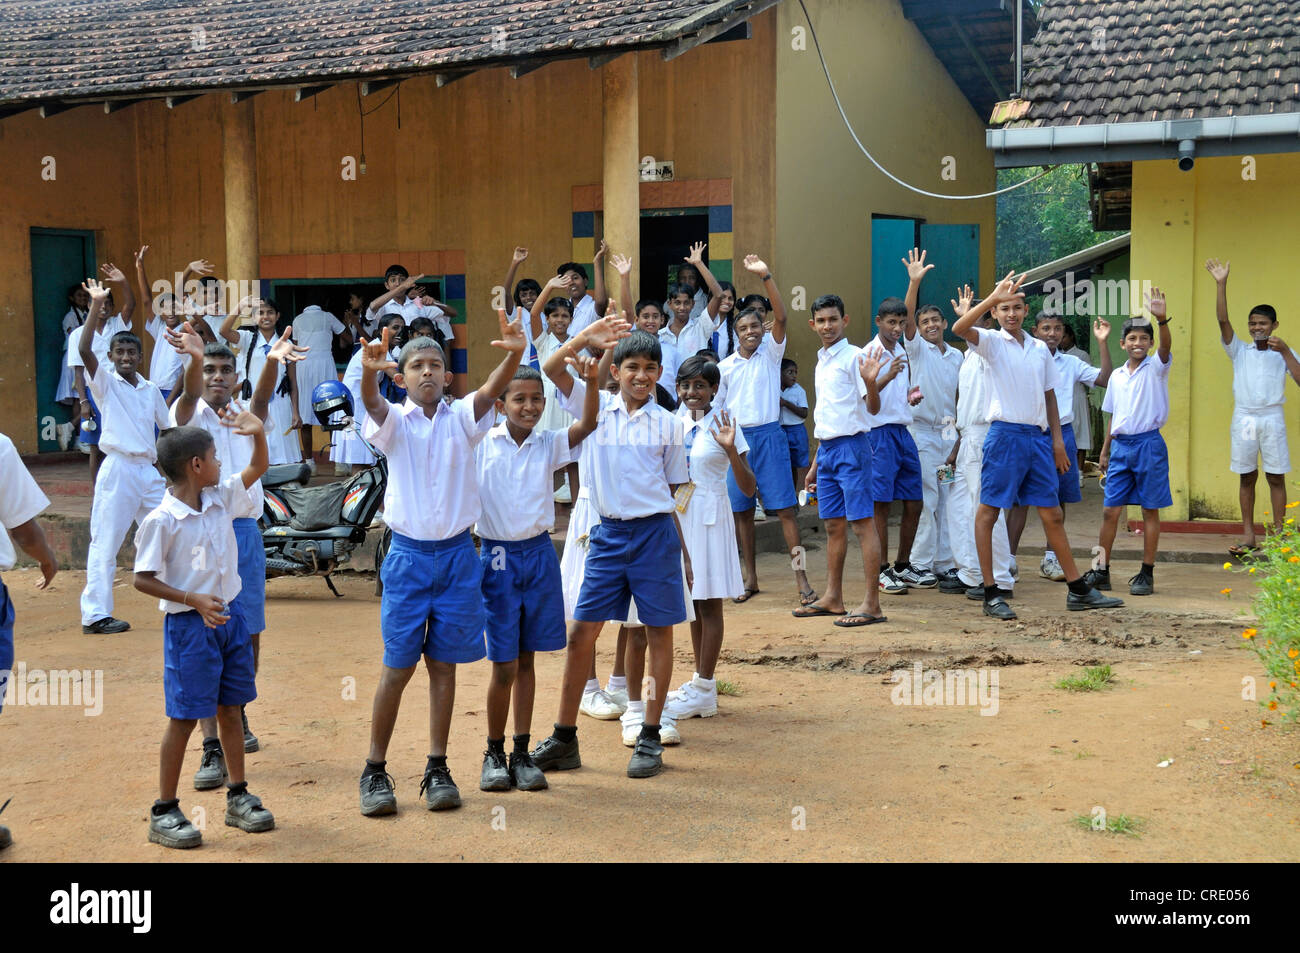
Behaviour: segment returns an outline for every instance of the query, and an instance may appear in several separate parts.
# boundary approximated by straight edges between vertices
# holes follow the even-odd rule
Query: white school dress
[[[543,388],[546,401],[545,407],[536,427],[542,430],[552,430],[565,429],[574,423],[575,419],[563,406],[557,395],[555,386],[547,376],[543,375]],[[555,350],[563,344],[548,329],[534,344],[539,361],[543,366]],[[572,366],[566,365],[566,369],[576,381],[577,376]]]
[[[293,320],[293,338],[298,345],[310,348],[304,360],[296,365],[299,414],[305,426],[317,424],[312,408],[312,391],[322,382],[339,379],[332,353],[333,337],[345,330],[341,322],[332,314],[312,304]]]
[[[744,591],[733,517],[725,483],[731,460],[711,433],[717,412],[715,408],[699,420],[691,420],[690,411],[684,408],[677,413],[685,421],[688,468],[694,489],[679,520],[693,570],[692,600],[701,600],[739,597]],[[737,451],[743,455],[749,449],[741,429],[737,426],[735,441]]]
[[[70,308],[62,320],[61,326],[64,336],[61,362],[62,368],[56,390],[56,402],[63,403],[70,403],[76,400],[76,395],[74,385],[74,372],[67,359],[69,336],[72,331],[80,327],[85,322],[86,314],[74,308]]]
[[[376,461],[374,456],[353,430],[334,431],[330,457],[333,462],[351,465],[373,465]],[[343,378],[343,382],[350,392],[353,404],[353,417],[359,427],[364,427],[368,417],[361,395],[361,383],[363,376],[362,359],[363,351],[357,351],[350,361]]]
[[[293,417],[292,397],[279,393],[288,373],[287,367],[281,363],[278,368],[276,383],[269,404],[265,425],[269,464],[274,465],[301,462],[302,456],[298,432],[290,429]],[[238,333],[239,342],[235,345],[237,370],[242,382],[245,369],[251,386],[255,387],[266,364],[268,352],[278,339],[274,332],[270,338],[264,337],[260,331],[241,329]],[[317,423],[313,414],[310,419],[311,424]]]

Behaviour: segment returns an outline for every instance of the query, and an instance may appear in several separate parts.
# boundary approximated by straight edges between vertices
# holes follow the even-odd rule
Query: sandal
[[[847,610],[834,611],[824,607],[810,604],[792,611],[792,616],[796,618],[811,618],[825,616],[843,616],[847,614]]]
[[[886,622],[887,616],[870,616],[859,613],[852,613],[841,619],[835,620],[833,624],[838,627],[855,627],[866,626]]]
[[[817,600],[817,593],[811,588],[800,591],[800,606],[806,606],[810,605]]]
[[[758,594],[760,590],[756,588],[752,589],[746,588],[742,596],[733,598],[733,602],[737,604],[747,602],[754,595]]]

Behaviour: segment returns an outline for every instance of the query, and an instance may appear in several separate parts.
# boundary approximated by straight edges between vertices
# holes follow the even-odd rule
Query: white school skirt
[[[732,512],[724,481],[714,486],[697,485],[684,513],[678,517],[692,565],[693,581],[689,596],[692,600],[729,599],[739,597],[744,589]]]

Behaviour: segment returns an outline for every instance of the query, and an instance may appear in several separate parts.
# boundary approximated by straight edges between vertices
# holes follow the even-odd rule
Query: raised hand
[[[1024,299],[1024,294],[1020,289],[1026,277],[1023,273],[1018,278],[1013,270],[1001,281],[997,285],[989,297],[994,304],[1011,301]]]
[[[1145,305],[1147,309],[1158,322],[1166,319],[1166,300],[1164,295],[1159,288],[1153,286],[1150,291],[1145,294]]]
[[[110,292],[110,288],[93,278],[89,278],[82,284],[82,288],[87,291],[93,301],[97,300],[101,302],[107,298]]]
[[[245,409],[235,400],[231,400],[229,404],[217,411],[218,415],[223,426],[233,428],[236,434],[248,436],[252,436],[265,428],[264,421],[250,411]]]
[[[520,246],[514,249],[512,260],[515,265],[520,264],[528,258],[529,253],[527,248]]]
[[[632,260],[620,254],[616,254],[611,258],[611,263],[620,276],[629,275],[632,267]]]
[[[927,251],[914,248],[908,252],[908,258],[901,260],[905,267],[910,281],[919,282],[927,272],[937,266],[933,264],[927,265],[925,262]]]
[[[422,273],[418,274],[419,275],[410,276],[401,283],[400,290],[404,291],[408,291],[415,287],[421,279],[422,279],[426,276]]]
[[[967,284],[958,288],[956,292],[958,296],[956,299],[950,299],[955,318],[960,318],[970,309],[973,304],[974,298],[974,292],[970,285]]]
[[[743,260],[744,267],[749,271],[760,276],[768,274],[770,270],[764,261],[754,254],[747,254]]]
[[[547,282],[547,287],[557,292],[564,292],[566,297],[573,291],[573,284],[572,280],[565,277],[556,275]]]
[[[593,263],[599,263],[606,255],[608,251],[608,247],[606,241],[602,238],[598,247],[593,257]]]
[[[497,309],[499,324],[500,339],[490,341],[491,346],[514,352],[523,353],[527,346],[528,342],[522,328],[522,321],[517,318],[512,321],[508,321],[504,309]]]
[[[615,310],[615,301],[611,298],[605,317],[592,322],[585,327],[581,333],[585,338],[586,345],[605,350],[615,346],[618,340],[629,336],[631,332],[631,324]]]
[[[685,259],[686,262],[695,265],[702,264],[702,255],[707,246],[705,242],[695,242],[690,247],[690,251],[688,255]]]
[[[177,352],[183,355],[187,355],[201,362],[203,358],[205,343],[189,322],[184,322],[177,330],[166,329],[165,333],[168,341]]]
[[[1268,337],[1269,348],[1274,351],[1281,352],[1288,349],[1288,347],[1285,341],[1275,336]]]
[[[1226,281],[1229,274],[1230,262],[1226,261],[1221,262],[1216,258],[1211,258],[1206,261],[1205,265],[1206,269],[1218,283],[1222,283]]]
[[[883,386],[896,378],[905,368],[907,364],[906,354],[901,352],[893,356],[893,358],[888,367],[877,379],[878,386]]]
[[[111,263],[106,263],[101,266],[101,271],[106,281],[118,281],[125,282],[126,278],[122,271],[115,265]]]
[[[310,347],[297,345],[291,338],[293,328],[285,328],[283,334],[267,354],[267,360],[282,364],[296,363],[304,360]]]
[[[134,259],[137,267],[141,267],[143,264],[143,260],[150,247],[149,245],[144,245],[134,254]]]
[[[196,274],[203,275],[213,274],[214,267],[210,262],[205,259],[199,259],[189,263],[186,269]]]
[[[390,358],[390,336],[388,326],[383,326],[380,338],[368,342],[364,337],[361,341],[363,354],[362,366],[365,371],[374,372],[383,372],[397,369],[397,363]]]
[[[566,357],[565,363],[574,369],[579,379],[589,382],[596,382],[598,375],[599,360],[590,354],[584,353],[574,356]]]
[[[719,446],[725,451],[730,451],[735,447],[736,431],[734,421],[725,410],[719,410],[715,418],[711,431],[712,435]]]
[[[1103,344],[1107,341],[1111,328],[1110,323],[1103,318],[1098,317],[1094,319],[1093,328],[1093,334],[1095,339]]]
[[[874,382],[880,372],[882,365],[883,348],[878,345],[859,355],[859,372],[864,380],[868,382]]]

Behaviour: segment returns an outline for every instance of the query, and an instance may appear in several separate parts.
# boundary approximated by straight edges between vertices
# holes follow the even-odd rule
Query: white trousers
[[[950,490],[947,523],[950,542],[961,580],[969,586],[982,585],[982,577],[975,545],[974,516],[979,504],[982,467],[982,447],[989,425],[976,425],[963,432],[955,470],[955,481]],[[1015,584],[1010,572],[1013,563],[1004,513],[1000,512],[992,533],[994,582],[1001,588],[1011,590]]]
[[[923,494],[923,506],[919,519],[910,559],[911,564],[918,568],[931,569],[939,575],[956,565],[949,538],[948,515],[952,485],[939,485],[936,470],[944,465],[956,441],[955,427],[948,426],[953,439],[943,439],[944,426],[934,427],[923,424],[914,424],[909,430],[916,444],[920,460]]]
[[[81,597],[82,625],[89,625],[113,614],[113,584],[118,552],[132,523],[138,523],[161,503],[166,484],[155,467],[144,459],[130,458],[109,451],[100,467],[97,476],[90,524],[91,540],[87,555],[86,586]]]

